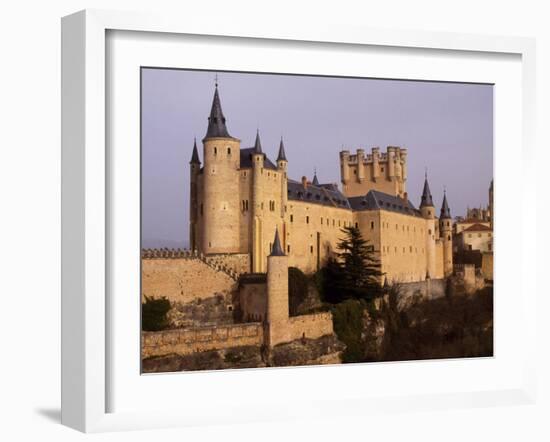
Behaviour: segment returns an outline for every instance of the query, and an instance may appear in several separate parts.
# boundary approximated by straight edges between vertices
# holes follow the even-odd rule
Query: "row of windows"
[[[382,252],[385,253],[392,253],[392,251],[397,254],[401,249],[403,254],[407,253],[418,253],[418,248],[416,247],[411,246],[407,247],[402,247],[392,246],[394,247],[388,246],[382,246]],[[421,248],[421,253],[424,254],[424,248]]]
[[[217,155],[218,153],[218,148],[216,147],[214,147],[214,155]],[[229,147],[227,147],[227,154],[230,155],[231,155],[231,148]]]
[[[242,200],[241,203],[241,210],[244,212],[249,211],[249,201],[247,200]],[[273,201],[269,201],[269,209],[270,211],[274,211],[276,210],[276,206],[275,201],[271,200]],[[264,204],[262,201],[261,206],[262,211],[264,208]],[[202,214],[202,210],[201,208],[201,212]]]
[[[334,227],[338,226],[339,227],[347,227],[351,226],[351,222],[349,221],[344,221],[332,219],[332,226]],[[329,226],[331,225],[331,221],[329,218],[325,218],[321,217],[320,220],[320,224]],[[310,216],[306,216],[305,219],[305,223],[308,224],[310,223]],[[290,222],[293,223],[294,221],[294,215],[290,213]],[[355,223],[355,227],[359,227],[357,223]]]
[[[472,234],[470,232],[468,235],[468,238],[472,238]],[[478,236],[480,238],[482,237],[482,233],[478,233],[477,237]],[[488,233],[488,237],[490,237],[493,235],[490,233]]]

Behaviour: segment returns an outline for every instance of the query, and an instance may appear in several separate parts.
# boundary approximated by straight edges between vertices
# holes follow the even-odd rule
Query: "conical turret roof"
[[[448,205],[446,196],[446,192],[444,192],[444,196],[440,214],[440,218],[443,219],[450,219],[451,217],[450,209]]]
[[[423,191],[421,199],[421,201],[420,208],[428,206],[434,207],[433,201],[427,178],[427,174],[426,173]]]
[[[218,90],[218,85],[216,84],[210,115],[208,119],[208,127],[207,132],[205,138],[222,137],[227,138],[231,138],[226,126],[226,120],[222,110],[221,103]]]
[[[281,136],[281,138],[278,155],[277,160],[278,161],[287,161],[287,160],[284,147],[283,139]]]
[[[283,256],[285,255],[282,249],[279,237],[278,230],[279,229],[276,229],[275,236],[270,256]]]
[[[315,171],[314,174],[314,175],[312,183],[315,186],[319,186],[319,182]]]
[[[194,143],[191,161],[190,160],[190,164],[200,164],[200,161],[197,146],[196,142],[196,138],[195,137]]]
[[[259,130],[257,130],[257,131],[254,148],[254,152],[255,154],[259,154],[263,153],[260,139]]]

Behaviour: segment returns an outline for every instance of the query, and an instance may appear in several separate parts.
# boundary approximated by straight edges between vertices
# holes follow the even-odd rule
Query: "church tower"
[[[436,252],[435,245],[435,210],[426,172],[423,191],[421,199],[420,210],[422,215],[426,220],[426,261],[427,277],[434,278],[436,266],[435,257]]]
[[[189,248],[194,251],[198,249],[198,233],[197,229],[198,217],[198,208],[199,204],[198,199],[198,183],[201,163],[200,162],[197,147],[196,140],[195,138],[190,165],[190,203]]]
[[[240,166],[240,141],[229,134],[226,124],[226,119],[222,110],[217,81],[214,94],[206,135],[203,140],[203,157],[204,161],[203,176],[203,192],[202,223],[203,227],[202,244],[202,252],[206,254],[221,253],[235,253],[239,251],[239,174],[238,170]]]
[[[288,323],[289,319],[288,277],[288,258],[285,254],[281,246],[278,230],[276,230],[271,253],[268,258],[267,285],[267,343],[270,348],[279,343],[288,341],[289,331]]]
[[[451,215],[446,196],[446,192],[444,192],[444,197],[440,213],[439,224],[440,237],[441,237],[443,245],[443,262],[444,276],[447,277],[453,273],[453,255],[452,238],[452,222]]]

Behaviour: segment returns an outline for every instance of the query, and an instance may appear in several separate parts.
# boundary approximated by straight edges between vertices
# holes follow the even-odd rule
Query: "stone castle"
[[[194,145],[190,165],[190,248],[206,256],[240,256],[243,268],[235,269],[240,273],[265,273],[275,231],[280,231],[281,248],[288,257],[288,264],[308,273],[316,271],[336,250],[344,226],[356,226],[380,258],[381,268],[388,283],[409,283],[445,278],[453,272],[452,245],[452,220],[446,196],[444,196],[438,219],[426,175],[419,209],[409,200],[406,188],[407,172],[407,149],[389,145],[384,153],[376,146],[367,155],[364,149],[358,149],[354,155],[347,150],[340,151],[340,168],[342,191],[333,183],[321,184],[315,174],[311,181],[304,177],[298,181],[287,177],[288,160],[282,138],[276,162],[271,161],[263,151],[259,131],[253,147],[243,148],[240,140],[230,135],[216,84],[206,135],[203,140],[203,160],[201,164],[196,141]]]
[[[203,140],[203,164],[195,140],[190,165],[190,251],[144,250],[142,256],[142,296],[167,298],[171,301],[172,330],[142,333],[142,355],[145,371],[155,371],[339,363],[343,346],[334,333],[331,311],[289,315],[288,266],[297,267],[305,273],[316,272],[336,251],[344,227],[354,226],[359,229],[380,260],[384,280],[379,283],[407,285],[411,291],[432,297],[443,293],[446,278],[453,273],[452,222],[446,195],[438,218],[426,176],[419,210],[409,201],[406,190],[407,170],[407,151],[399,147],[388,147],[385,153],[374,147],[369,155],[361,148],[353,155],[347,150],[340,151],[340,168],[343,191],[335,184],[321,184],[316,175],[311,182],[304,177],[298,182],[287,177],[288,162],[282,139],[276,162],[272,162],[263,152],[259,132],[252,148],[241,148],[241,141],[229,134],[216,84],[206,135]]]

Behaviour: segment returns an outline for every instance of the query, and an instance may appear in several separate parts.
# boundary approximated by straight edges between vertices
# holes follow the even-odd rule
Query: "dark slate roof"
[[[441,209],[440,216],[441,219],[450,219],[451,217],[450,209],[447,202],[446,193],[444,193],[444,197]]]
[[[280,242],[278,231],[278,229],[276,229],[275,236],[270,256],[283,256],[285,255],[282,249]]]
[[[335,207],[339,207],[349,209],[351,208],[347,198],[338,190],[337,186],[331,185],[322,185],[316,186],[309,183],[306,189],[301,182],[288,179],[288,200],[303,201],[325,205]]]
[[[314,179],[313,177],[312,185],[317,186],[319,186],[319,182],[316,174],[314,174]]]
[[[252,159],[252,154],[255,153],[255,147],[240,149],[240,169],[248,168],[252,168],[253,164]],[[264,168],[270,169],[277,170],[277,166],[264,154]]]
[[[281,138],[280,145],[278,154],[277,161],[287,161],[282,136]]]
[[[420,213],[409,200],[405,201],[401,198],[371,189],[365,196],[349,197],[349,202],[353,210],[386,210],[405,214],[415,216],[421,216]]]
[[[208,119],[208,128],[205,137],[206,138],[220,137],[231,138],[228,132],[226,125],[226,120],[223,113],[219,96],[218,89],[217,84],[215,90],[210,115]]]
[[[190,160],[190,164],[200,164],[200,163],[197,146],[196,142],[196,138],[195,137],[191,161]]]
[[[431,193],[428,182],[427,176],[426,176],[422,195],[420,207],[424,207],[429,206],[434,207],[433,201]]]

